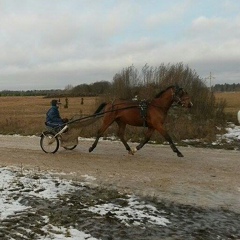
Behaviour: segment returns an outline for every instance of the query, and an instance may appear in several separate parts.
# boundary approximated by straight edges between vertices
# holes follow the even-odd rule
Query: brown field
[[[226,106],[225,111],[226,113],[230,113],[235,115],[240,109],[240,92],[217,92],[213,94],[215,95],[215,96],[218,101],[222,100],[226,100]]]
[[[0,134],[13,134],[15,133],[24,135],[33,134],[40,134],[45,127],[44,123],[45,121],[45,115],[47,111],[50,107],[50,103],[51,99],[42,97],[1,97],[0,120],[1,127]],[[91,115],[97,107],[99,99],[95,97],[84,97],[84,103],[85,104],[81,105],[81,98],[76,97],[74,98],[68,98],[68,108],[64,108],[65,98],[59,99],[61,100],[60,113],[63,118],[70,118],[75,115]]]

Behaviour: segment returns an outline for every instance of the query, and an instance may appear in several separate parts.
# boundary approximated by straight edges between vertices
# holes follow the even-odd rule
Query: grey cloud
[[[190,22],[179,33],[177,21],[183,18],[194,2],[190,0],[184,1],[184,7],[175,1],[170,11],[163,12],[160,8],[159,14],[145,15],[144,7],[133,1],[119,1],[108,9],[99,1],[78,1],[70,0],[71,6],[68,1],[54,1],[25,1],[16,8],[14,4],[18,0],[0,1],[0,31],[0,78],[1,88],[39,88],[63,88],[69,84],[76,85],[85,82],[89,83],[94,81],[107,80],[111,81],[113,76],[123,68],[133,64],[137,67],[142,67],[146,63],[152,66],[157,66],[163,63],[171,63],[182,62],[194,68],[203,78],[211,71],[215,74],[216,80],[223,82],[228,75],[229,81],[239,81],[240,75],[239,67],[240,59],[239,45],[240,41],[240,14],[231,19],[215,17],[198,16]],[[170,22],[172,24],[166,32],[174,33],[175,39],[159,30],[163,21],[167,27]],[[139,2],[147,4],[145,0]],[[150,1],[151,5],[156,1]],[[78,10],[84,9],[84,13]]]

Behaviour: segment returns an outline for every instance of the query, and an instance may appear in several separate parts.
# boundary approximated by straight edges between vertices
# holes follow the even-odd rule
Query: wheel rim
[[[59,142],[57,138],[54,138],[54,134],[50,133],[46,133],[42,135],[41,140],[41,147],[44,152],[49,153],[54,153],[58,150],[59,144]]]

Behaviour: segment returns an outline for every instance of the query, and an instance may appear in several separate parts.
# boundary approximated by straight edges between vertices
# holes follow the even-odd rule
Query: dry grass
[[[217,100],[218,101],[222,100],[226,100],[226,105],[225,112],[228,113],[235,114],[235,116],[240,109],[240,92],[217,92],[214,94]]]
[[[14,133],[25,135],[34,134],[39,135],[45,127],[44,123],[45,121],[45,116],[47,111],[50,107],[50,103],[51,99],[47,98],[39,97],[1,97],[0,120],[1,128],[0,133],[3,134],[16,134]],[[60,108],[60,113],[63,118],[70,118],[75,115],[91,115],[95,110],[99,102],[99,99],[94,97],[85,97],[83,106],[81,104],[81,98],[68,98],[69,102],[69,107],[64,109],[65,100],[64,98],[60,99],[62,104]]]

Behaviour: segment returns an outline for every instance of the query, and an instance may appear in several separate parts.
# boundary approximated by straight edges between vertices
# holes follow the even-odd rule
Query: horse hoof
[[[177,156],[180,157],[184,157],[182,153],[178,152],[180,153],[177,153]]]
[[[130,155],[134,155],[134,151],[133,150],[129,150],[128,153]]]
[[[93,150],[93,148],[91,146],[89,149],[89,152],[92,152]]]

